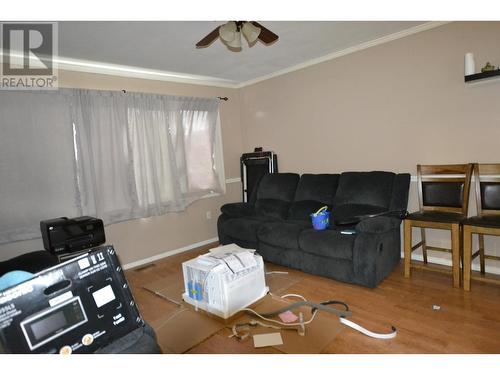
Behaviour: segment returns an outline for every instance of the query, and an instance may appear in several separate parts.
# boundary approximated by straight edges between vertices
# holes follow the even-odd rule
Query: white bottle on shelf
[[[475,74],[475,65],[473,53],[469,52],[465,54],[465,76]]]

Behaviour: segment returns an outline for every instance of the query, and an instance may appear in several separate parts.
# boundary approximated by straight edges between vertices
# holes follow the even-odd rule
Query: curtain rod
[[[227,97],[222,97],[218,96],[217,98],[220,100],[224,101],[228,101],[230,99]],[[124,93],[126,93],[128,92],[124,89],[120,90]]]

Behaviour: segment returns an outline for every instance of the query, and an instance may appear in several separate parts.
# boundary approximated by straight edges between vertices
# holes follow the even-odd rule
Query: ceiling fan
[[[231,21],[219,26],[211,32],[196,44],[196,48],[205,48],[212,44],[219,36],[221,40],[231,51],[241,51],[242,46],[241,39],[241,35],[242,33],[251,48],[258,40],[259,40],[268,45],[276,41],[280,37],[260,24],[254,21]]]

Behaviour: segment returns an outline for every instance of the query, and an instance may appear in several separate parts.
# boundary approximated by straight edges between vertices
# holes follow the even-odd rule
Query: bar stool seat
[[[416,221],[436,222],[451,223],[459,223],[466,219],[466,216],[462,214],[446,212],[415,212],[409,214],[405,219]]]
[[[496,228],[500,228],[500,215],[489,215],[485,216],[475,216],[467,218],[461,221],[462,225],[479,226],[483,227]]]

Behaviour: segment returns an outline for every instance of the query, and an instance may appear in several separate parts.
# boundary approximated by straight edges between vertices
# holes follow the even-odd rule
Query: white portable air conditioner
[[[233,315],[242,309],[252,304],[266,295],[269,289],[265,284],[265,275],[262,257],[253,250],[245,249],[233,244],[212,249],[206,254],[201,255],[182,264],[185,288],[183,299],[189,304],[225,319]]]

